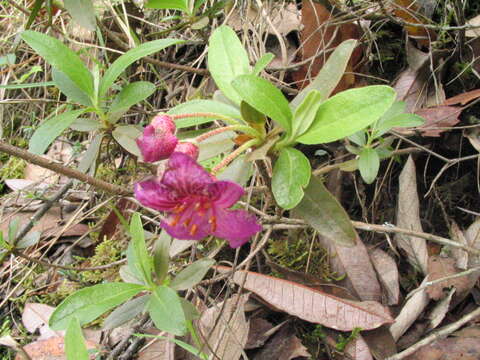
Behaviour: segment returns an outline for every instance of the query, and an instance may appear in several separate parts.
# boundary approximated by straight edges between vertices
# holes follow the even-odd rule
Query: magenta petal
[[[257,223],[255,216],[243,210],[232,210],[216,209],[216,230],[213,234],[217,237],[222,238],[227,240],[232,248],[236,248],[247,242],[253,235],[262,230],[262,226]]]
[[[229,181],[217,181],[208,185],[208,192],[212,197],[216,207],[224,208],[228,208],[234,205],[245,193],[243,188],[239,185],[233,182]]]
[[[169,235],[177,239],[184,240],[200,240],[209,235],[210,224],[208,223],[208,219],[204,216],[200,216],[197,211],[194,210],[191,204],[185,211],[179,214],[173,214],[165,221],[161,221],[161,227],[165,229]]]
[[[145,162],[154,162],[166,159],[172,154],[178,142],[176,136],[171,133],[158,132],[152,125],[148,125],[144,130],[143,134],[136,141],[137,145],[139,148]]]
[[[198,146],[190,142],[179,142],[175,148],[174,152],[178,152],[183,153],[188,155],[195,160],[197,160],[199,155],[199,150]]]
[[[177,152],[174,152],[171,156],[168,162],[167,169],[164,174],[161,182],[173,189],[181,196],[198,195],[202,195],[206,186],[214,181],[208,172],[201,167],[196,161],[189,156],[185,154]]]
[[[161,184],[159,182],[152,180],[147,180],[135,184],[134,189],[135,197],[142,205],[161,211],[169,211],[179,204],[177,201],[171,199],[169,195],[170,192]]]

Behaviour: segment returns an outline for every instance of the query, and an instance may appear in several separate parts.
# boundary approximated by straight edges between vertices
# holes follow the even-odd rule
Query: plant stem
[[[88,184],[94,187],[115,195],[128,196],[132,194],[132,191],[127,189],[127,188],[108,183],[90,176],[77,170],[65,166],[53,161],[29,152],[0,140],[0,151],[19,158],[31,163],[42,167],[63,175],[80,181]]]
[[[238,124],[240,123],[236,120],[230,117],[221,114],[206,112],[197,112],[199,113],[195,113],[170,115],[169,116],[175,120],[178,119],[196,117],[204,117],[208,118],[219,119],[224,121],[229,124]]]
[[[256,139],[249,140],[239,147],[226,157],[217,165],[212,169],[211,174],[216,175],[221,169],[225,167],[229,164],[242,153],[251,147],[259,143],[261,140],[256,138]]]
[[[236,131],[241,132],[259,139],[263,139],[260,133],[256,130],[248,126],[240,125],[229,125],[231,126],[227,126],[215,129],[205,133],[195,138],[195,143],[199,143],[211,137],[223,132],[232,131]]]

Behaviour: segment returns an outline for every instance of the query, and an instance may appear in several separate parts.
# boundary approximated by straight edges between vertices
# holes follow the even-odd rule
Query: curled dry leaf
[[[474,38],[480,37],[480,28],[473,28],[475,29],[470,29],[465,32],[465,36],[469,37]],[[478,15],[468,20],[467,23],[469,25],[476,26],[480,26],[480,15]]]
[[[23,347],[24,351],[29,355],[31,359],[40,360],[66,360],[65,351],[64,338],[60,336],[56,336],[43,340],[36,341],[32,343],[28,344]],[[88,350],[98,349],[100,346],[94,342],[86,340],[86,345]],[[24,357],[19,354],[18,353],[14,360],[24,360]],[[95,354],[91,353],[90,358],[91,360],[95,359]]]
[[[439,340],[421,348],[413,354],[405,358],[407,360],[477,360],[480,358],[480,342],[478,341],[478,337],[456,337],[452,338],[448,338]]]
[[[424,310],[428,304],[430,300],[425,288],[416,293],[407,300],[399,314],[395,319],[395,321],[390,327],[390,331],[395,341],[396,341],[401,337],[420,315]],[[428,277],[426,277],[420,286],[421,288],[427,282]]]
[[[456,290],[453,287],[448,293],[446,297],[440,300],[430,312],[427,317],[429,321],[428,330],[434,329],[442,322],[446,315],[448,311],[454,294]]]
[[[223,359],[236,360],[240,358],[247,342],[248,336],[249,324],[245,317],[244,308],[249,296],[249,294],[239,296],[235,295],[224,303],[220,303],[204,311],[201,317],[198,321],[198,328],[201,333],[201,337],[207,341],[209,350],[213,351],[218,358]]]
[[[250,327],[247,342],[244,349],[254,349],[263,346],[272,334],[272,330],[274,327],[271,323],[262,318],[256,317],[250,320]]]
[[[420,219],[419,210],[419,202],[417,190],[416,172],[415,163],[410,155],[399,177],[399,193],[397,206],[396,225],[401,228],[423,232]],[[408,257],[408,260],[425,274],[427,273],[428,253],[425,239],[415,237],[402,234],[396,234],[395,239],[399,247],[404,250]]]
[[[448,106],[455,105],[459,104],[464,105],[480,97],[480,89],[477,89],[463,93],[457,95],[445,100],[444,105]]]
[[[245,289],[253,292],[276,309],[310,322],[320,324],[340,331],[350,331],[357,327],[365,330],[372,329],[393,321],[387,309],[377,302],[371,301],[358,302],[347,300],[289,281],[253,272],[236,271],[233,276],[233,281],[238,284],[243,284]],[[229,267],[217,266],[218,271],[225,272],[231,270]]]
[[[456,268],[454,259],[435,255],[430,257],[428,264],[428,272],[430,281],[436,280],[456,274],[460,271]],[[454,287],[457,291],[457,293],[462,294],[470,290],[468,277],[464,276],[445,280],[427,287],[427,292],[430,298],[436,300],[443,299],[447,294],[443,289]]]
[[[451,247],[450,250],[452,256],[455,260],[457,269],[466,270],[468,267],[468,260],[469,256],[468,252],[460,248],[455,247]],[[452,240],[453,240],[463,245],[468,246],[466,238],[456,222],[452,220],[450,227],[450,232]]]
[[[63,336],[65,332],[59,331],[52,331],[48,325],[48,321],[50,316],[56,308],[44,304],[38,303],[26,303],[22,315],[22,322],[25,327],[30,333],[34,333],[38,328],[41,336],[40,336],[39,340],[43,340],[55,336]]]
[[[394,305],[398,303],[399,297],[399,276],[398,272],[397,265],[394,259],[381,249],[377,248],[370,252],[370,258],[377,273],[379,279],[384,291],[385,303],[388,305]]]

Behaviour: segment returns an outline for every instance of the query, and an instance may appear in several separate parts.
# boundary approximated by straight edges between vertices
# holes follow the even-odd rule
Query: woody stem
[[[221,162],[212,169],[211,174],[215,175],[222,169],[227,166],[236,158],[245,151],[249,149],[251,147],[257,144],[262,140],[259,139],[253,139],[246,142],[235,150],[221,161]]]

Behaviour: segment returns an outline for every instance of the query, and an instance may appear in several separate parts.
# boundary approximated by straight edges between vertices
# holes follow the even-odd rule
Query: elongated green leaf
[[[65,337],[65,351],[67,360],[89,360],[89,356],[87,348],[85,344],[85,340],[83,336],[79,321],[77,317],[72,317],[69,322],[66,332]]]
[[[296,137],[301,135],[308,129],[315,119],[318,110],[322,102],[322,94],[316,90],[311,90],[306,96],[296,109],[295,108],[293,119],[293,126],[292,137]]]
[[[93,79],[91,74],[78,55],[58,40],[45,34],[29,30],[22,32],[22,39],[29,45],[52,66],[65,74],[80,89],[90,98],[94,98],[93,89]]]
[[[67,10],[72,17],[74,21],[83,27],[90,31],[94,31],[96,27],[96,21],[95,12],[92,0],[64,0],[64,5]]]
[[[356,233],[346,212],[333,195],[331,195],[320,180],[312,176],[309,184],[305,190],[305,194],[302,200],[295,209],[295,212],[308,222],[320,235],[343,246],[351,247],[355,245],[356,237]]]
[[[186,330],[186,320],[180,299],[176,292],[169,287],[161,285],[154,290],[151,296],[148,306],[148,310],[155,325],[159,330],[168,332],[178,336],[185,334]]]
[[[178,291],[182,290],[186,290],[191,288],[199,282],[200,282],[211,267],[216,262],[212,259],[204,258],[196,261],[186,268],[179,273],[173,280],[170,285],[171,288]]]
[[[149,82],[143,81],[139,81],[137,82],[129,83],[118,93],[110,107],[109,113],[108,114],[109,122],[114,123],[118,121],[118,119],[130,109],[130,107],[144,100],[152,94],[156,89],[155,85]]]
[[[331,94],[344,74],[347,65],[353,51],[357,44],[356,40],[351,39],[343,42],[339,45],[330,56],[312,83],[305,88],[292,100],[290,104],[292,108],[296,108],[300,104],[310,91],[314,89],[319,91],[322,96],[322,100],[326,100]]]
[[[247,53],[236,34],[232,29],[227,26],[219,26],[212,34],[209,40],[208,61],[208,68],[218,88],[222,91],[224,95],[236,104],[239,105],[242,99],[232,86],[231,82],[238,76],[251,73],[251,69]]]
[[[101,122],[94,118],[78,118],[70,125],[70,129],[81,132],[91,132],[97,130],[98,130],[103,127],[102,126]]]
[[[14,84],[0,85],[0,89],[12,90],[21,89],[32,88],[43,87],[56,86],[55,82],[51,81],[52,82],[40,82],[32,83],[18,84]]]
[[[80,89],[69,77],[62,72],[54,68],[52,70],[52,77],[55,84],[60,90],[63,93],[72,101],[85,106],[92,106],[92,102],[85,92]]]
[[[371,148],[363,148],[359,156],[358,165],[361,175],[363,179],[367,184],[371,184],[375,179],[378,173],[379,168],[380,164],[380,159],[378,154],[376,150]]]
[[[310,163],[303,153],[293,148],[283,148],[280,152],[279,157],[275,163],[273,171],[272,182],[272,191],[279,206],[285,209],[291,209],[298,205],[304,195],[303,189],[309,184],[311,173],[311,168]]]
[[[233,106],[213,100],[193,100],[178,105],[170,109],[167,113],[174,115],[196,113],[213,113],[223,115],[233,119],[241,123],[240,118],[241,118],[240,111]],[[203,124],[214,121],[216,118],[206,117],[191,117],[189,118],[179,119],[175,121],[176,125],[179,129]]]
[[[139,213],[134,213],[131,220],[130,227],[130,232],[132,239],[133,248],[135,255],[135,264],[129,264],[129,266],[133,265],[138,271],[141,275],[146,284],[152,284],[152,259],[149,255],[146,246],[143,226],[141,220]]]
[[[116,328],[122,325],[131,320],[145,310],[148,303],[150,299],[150,295],[143,295],[132,299],[126,302],[118,307],[111,313],[107,317],[104,322],[103,328],[108,330]]]
[[[158,284],[162,283],[168,273],[169,265],[169,252],[171,240],[171,237],[164,229],[155,243],[154,247],[154,251],[153,258],[154,268]]]
[[[43,154],[50,144],[82,114],[87,111],[84,109],[66,112],[51,118],[40,125],[38,129],[35,131],[29,143],[29,151],[35,154]]]
[[[292,125],[292,113],[289,107],[287,100],[280,90],[266,80],[253,75],[241,75],[232,82],[233,87],[235,88],[242,99],[258,111],[266,115],[279,124],[287,133],[291,133]]]
[[[143,57],[148,56],[161,50],[169,46],[184,42],[182,40],[170,39],[164,39],[156,40],[144,43],[135,48],[130,50],[114,61],[105,73],[100,83],[99,90],[99,97],[103,98],[109,89],[121,73],[130,65]]]
[[[61,330],[66,328],[72,317],[77,317],[82,325],[86,324],[94,320],[104,313],[129,299],[147,288],[143,287],[145,286],[127,283],[107,283],[96,285],[82,289],[67,297],[54,311],[49,320],[49,326],[54,330]]]
[[[86,173],[90,170],[95,168],[95,163],[99,154],[102,141],[105,134],[102,132],[96,134],[93,138],[79,163],[78,168],[79,171]],[[95,171],[91,171],[92,174]]]
[[[361,130],[349,136],[348,139],[359,146],[364,146],[366,143],[366,135],[365,131]]]
[[[274,59],[275,55],[271,53],[265,53],[256,63],[252,72],[253,75],[259,75],[262,70]]]
[[[140,136],[142,132],[136,126],[132,125],[121,125],[123,126],[118,126],[113,130],[112,135],[115,140],[126,150],[132,154],[137,156],[141,155],[140,151],[137,145],[135,140]]]
[[[189,8],[188,5],[188,0],[149,0],[145,5],[146,8],[163,9],[173,9],[182,11],[190,14]]]
[[[307,131],[296,140],[301,143],[306,144],[315,144],[326,143],[338,140],[353,134],[358,131],[363,129],[377,120],[388,110],[395,100],[396,93],[391,87],[380,85],[376,85],[344,91],[334,96],[322,103],[317,112],[315,120]]]
[[[264,114],[258,111],[247,103],[248,102],[242,101],[241,104],[240,108],[243,120],[253,127],[256,128],[260,127],[263,128],[266,121],[266,118]]]
[[[375,136],[378,137],[384,134],[393,128],[398,127],[412,127],[419,126],[423,125],[425,121],[422,117],[414,114],[403,113],[405,114],[400,114],[385,120],[384,120],[375,127],[376,133],[375,131]]]

